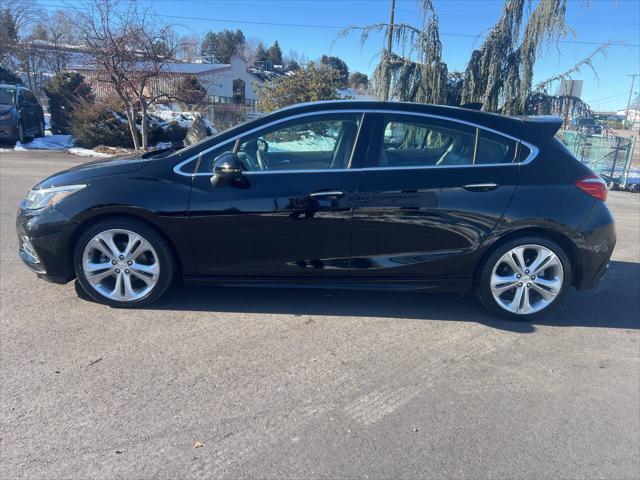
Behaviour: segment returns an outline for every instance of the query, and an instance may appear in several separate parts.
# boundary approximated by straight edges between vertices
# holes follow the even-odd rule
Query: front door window
[[[261,131],[240,139],[238,154],[248,170],[294,170],[339,169],[348,168],[361,119],[361,114],[346,113],[294,120]]]

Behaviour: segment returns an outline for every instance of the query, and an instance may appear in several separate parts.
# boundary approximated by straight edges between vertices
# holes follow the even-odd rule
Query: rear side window
[[[472,164],[475,141],[475,128],[462,124],[438,119],[387,115],[385,119],[384,130],[378,166],[389,167],[409,167],[467,165]]]
[[[478,145],[475,164],[493,164],[512,163],[516,159],[517,147],[518,142],[498,134],[481,129],[479,129],[479,134]]]
[[[529,155],[530,150],[513,139],[484,129],[458,122],[426,117],[420,117],[408,115],[385,115],[383,136],[378,165],[384,167],[406,167],[483,165],[506,164],[522,161]]]

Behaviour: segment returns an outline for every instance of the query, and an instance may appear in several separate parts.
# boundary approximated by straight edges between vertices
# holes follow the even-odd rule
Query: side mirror
[[[233,180],[240,179],[243,175],[243,165],[236,154],[231,152],[224,152],[214,160],[213,172],[216,178],[220,179]]]

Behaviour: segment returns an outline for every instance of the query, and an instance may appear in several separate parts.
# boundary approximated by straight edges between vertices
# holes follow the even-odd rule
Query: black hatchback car
[[[36,98],[32,91],[23,86],[4,84],[0,84],[0,141],[7,141],[14,142],[18,140],[22,143],[26,143],[30,138],[37,137],[41,137],[45,135],[45,125],[43,109]]]
[[[271,113],[181,150],[158,151],[135,158],[89,163],[52,176],[33,187],[21,205],[17,221],[20,257],[41,277],[61,284],[76,278],[94,300],[118,307],[143,306],[159,298],[178,275],[187,282],[226,285],[393,289],[436,291],[477,291],[484,305],[493,312],[525,320],[552,309],[571,286],[583,289],[594,287],[604,273],[615,244],[614,221],[604,202],[607,194],[606,184],[572,156],[554,136],[562,121],[553,117],[512,118],[459,108],[400,103],[338,101],[299,105]]]

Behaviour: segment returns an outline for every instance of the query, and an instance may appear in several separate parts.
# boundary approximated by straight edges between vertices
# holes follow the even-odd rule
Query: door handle
[[[309,197],[316,199],[323,199],[332,200],[340,198],[344,196],[344,192],[335,190],[319,191],[309,194]]]
[[[488,183],[482,183],[468,184],[463,186],[462,188],[466,190],[479,192],[496,190],[495,189],[499,186],[497,183],[486,182]]]

